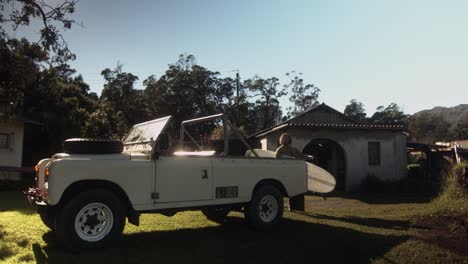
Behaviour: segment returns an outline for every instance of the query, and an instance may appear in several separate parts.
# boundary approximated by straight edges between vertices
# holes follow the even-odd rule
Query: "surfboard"
[[[308,186],[308,191],[319,193],[328,193],[334,190],[336,185],[336,181],[333,175],[324,169],[313,164],[308,162],[304,162],[307,164]],[[264,157],[275,158],[275,153],[274,151],[259,149],[253,149],[258,155],[260,157]],[[249,149],[246,153],[246,157],[255,157],[253,153]]]
[[[328,193],[334,190],[336,185],[336,181],[333,175],[324,169],[306,161],[307,166],[308,180],[308,191],[319,193]]]
[[[253,149],[258,156],[261,157],[275,158],[275,153],[274,151],[259,149]],[[248,157],[255,157],[255,155],[249,150],[248,149],[245,156]]]

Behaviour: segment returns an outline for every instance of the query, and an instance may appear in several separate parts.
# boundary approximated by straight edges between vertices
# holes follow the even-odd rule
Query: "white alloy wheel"
[[[264,222],[268,223],[274,220],[276,217],[278,213],[278,204],[276,198],[272,195],[268,194],[268,195],[263,196],[259,204],[259,213],[260,219]]]
[[[88,204],[81,209],[77,214],[75,218],[75,231],[78,236],[83,240],[89,242],[95,242],[99,241],[103,239],[109,234],[113,227],[114,219],[111,209],[105,204],[96,202]]]

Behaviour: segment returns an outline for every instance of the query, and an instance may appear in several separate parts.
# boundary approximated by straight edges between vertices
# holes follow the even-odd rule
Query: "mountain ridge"
[[[427,109],[419,111],[413,114],[414,118],[425,114],[433,114],[440,115],[447,121],[453,125],[457,124],[466,118],[468,118],[468,104],[459,104],[459,105],[451,107],[436,106],[431,109]]]

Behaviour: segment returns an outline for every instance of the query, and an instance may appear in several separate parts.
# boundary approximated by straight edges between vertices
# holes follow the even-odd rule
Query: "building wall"
[[[10,134],[11,148],[10,150],[0,149],[0,166],[22,167],[23,135],[24,137],[24,123],[22,122],[6,120],[0,120],[0,133]]]
[[[367,175],[372,174],[383,180],[396,180],[406,177],[407,173],[406,147],[406,136],[400,132],[364,130],[339,130],[289,128],[273,132],[260,139],[266,139],[266,149],[274,151],[277,147],[277,141],[281,133],[287,132],[292,136],[293,144],[298,150],[303,151],[304,147],[314,139],[329,139],[334,141],[342,147],[345,153],[346,167],[346,191],[353,191],[359,190],[361,182]],[[380,142],[380,165],[368,165],[368,142]]]

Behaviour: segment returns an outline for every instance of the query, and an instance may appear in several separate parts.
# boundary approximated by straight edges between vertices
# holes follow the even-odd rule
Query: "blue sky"
[[[340,1],[336,0],[318,1],[206,1],[202,0],[140,1],[81,0],[77,5],[75,20],[84,24],[85,28],[75,27],[64,34],[77,59],[72,64],[94,91],[100,93],[104,82],[99,72],[106,67],[115,67],[118,61],[123,64],[123,70],[134,73],[141,79],[137,86],[142,89],[142,81],[152,73],[159,77],[181,52],[195,55],[198,63],[225,76],[236,76],[232,70],[239,69],[241,78],[246,79],[257,74],[264,78],[274,76],[286,81],[285,73],[292,70],[302,72],[305,80],[316,85],[322,90],[319,100],[341,111],[350,100],[356,98],[365,104],[368,115],[372,114],[377,106],[395,102],[402,106],[407,114],[436,106],[453,106],[468,102],[468,1],[430,1],[368,0]]]

